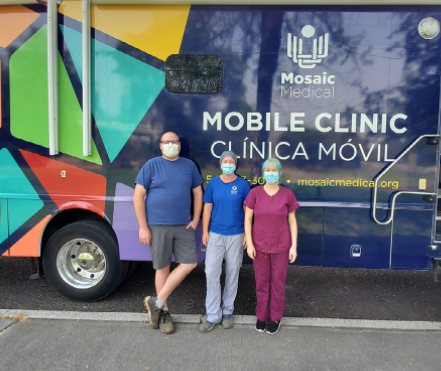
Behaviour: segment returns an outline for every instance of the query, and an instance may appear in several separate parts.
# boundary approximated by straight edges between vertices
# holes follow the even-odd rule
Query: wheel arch
[[[42,258],[45,247],[52,236],[61,228],[71,223],[83,220],[96,220],[103,221],[111,227],[116,243],[118,240],[110,221],[103,211],[94,205],[86,202],[69,202],[62,205],[46,224],[40,237],[39,250],[38,256]]]

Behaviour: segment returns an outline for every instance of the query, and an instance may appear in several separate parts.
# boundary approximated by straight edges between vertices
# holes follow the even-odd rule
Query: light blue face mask
[[[223,164],[221,167],[222,170],[225,175],[230,175],[236,170],[236,166],[232,164]]]
[[[280,177],[278,172],[265,172],[264,174],[264,178],[269,184],[273,184],[277,182],[278,181]]]

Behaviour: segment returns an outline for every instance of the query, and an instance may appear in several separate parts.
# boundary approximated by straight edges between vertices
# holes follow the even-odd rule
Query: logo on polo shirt
[[[231,194],[237,194],[238,193],[237,190],[237,186],[233,185],[235,186],[232,186]]]

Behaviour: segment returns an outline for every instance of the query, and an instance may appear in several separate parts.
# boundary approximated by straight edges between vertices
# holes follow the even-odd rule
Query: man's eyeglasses
[[[181,141],[178,140],[169,140],[165,141],[160,141],[161,144],[166,144],[170,143],[177,144]]]

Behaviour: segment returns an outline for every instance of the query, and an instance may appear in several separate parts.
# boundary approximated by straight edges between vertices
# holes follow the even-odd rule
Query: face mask
[[[265,172],[264,174],[264,178],[269,184],[273,184],[277,182],[278,181],[280,177],[278,172]]]
[[[222,170],[225,175],[230,175],[236,170],[236,166],[231,164],[223,164],[221,167]]]
[[[162,145],[162,151],[164,155],[170,158],[172,158],[176,156],[179,152],[179,148],[178,144],[171,143],[167,143]]]

